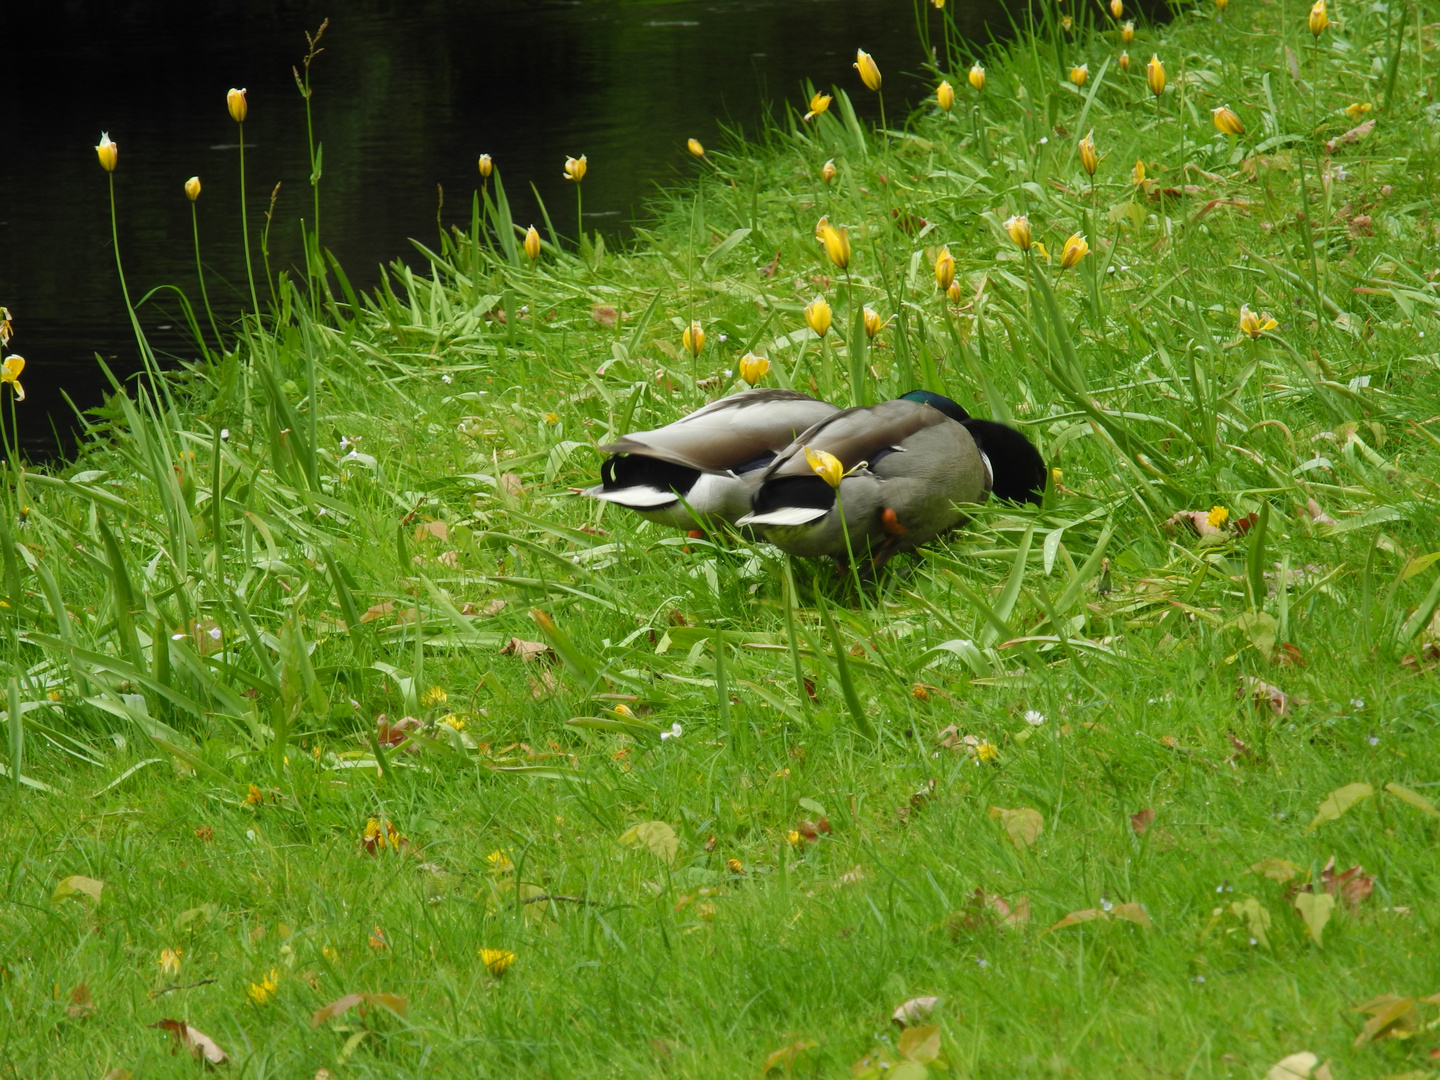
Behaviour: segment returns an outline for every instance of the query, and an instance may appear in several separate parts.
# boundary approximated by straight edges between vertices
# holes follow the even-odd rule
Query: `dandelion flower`
[[[259,983],[251,983],[246,992],[247,999],[254,1005],[259,1006],[267,1004],[274,996],[278,988],[279,971],[272,968]]]
[[[1278,323],[1268,312],[1262,312],[1258,316],[1246,305],[1241,305],[1239,320],[1239,329],[1253,340],[1257,340],[1265,333],[1277,327]]]
[[[1229,519],[1229,513],[1228,509],[1222,506],[1215,506],[1208,512],[1206,520],[1208,524],[1213,528],[1219,529]]]
[[[264,795],[260,788],[253,783],[248,786],[248,791],[246,801],[248,805],[261,805],[264,801]]]
[[[977,761],[984,763],[995,762],[998,758],[998,749],[994,744],[988,741],[981,741],[975,749],[975,754]]]
[[[514,868],[513,863],[509,857],[507,852],[502,850],[495,850],[487,855],[487,861],[491,870],[501,872],[508,872]]]
[[[424,707],[429,708],[448,702],[448,695],[444,688],[437,685],[433,685],[424,691],[420,699],[420,704]]]
[[[516,959],[516,954],[506,949],[480,948],[479,955],[489,972],[496,977],[503,976]]]
[[[162,974],[169,975],[178,975],[180,968],[180,959],[183,955],[183,949],[174,949],[166,948],[161,950],[157,963]]]

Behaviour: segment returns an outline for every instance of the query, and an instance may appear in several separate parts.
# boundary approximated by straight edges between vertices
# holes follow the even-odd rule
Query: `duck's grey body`
[[[663,428],[631,434],[600,449],[612,455],[601,468],[603,482],[587,491],[586,495],[628,507],[650,521],[683,529],[703,528],[706,519],[734,523],[751,510],[751,494],[767,464],[801,432],[839,411],[837,407],[792,390],[748,390],[715,402]]]
[[[991,467],[965,425],[926,403],[899,398],[873,406],[846,410],[813,426],[782,451],[762,475],[752,498],[752,512],[739,521],[755,528],[768,540],[793,555],[847,558],[846,535],[856,558],[913,550],[966,520],[960,505],[984,502],[992,486]],[[834,454],[846,471],[837,493],[810,468],[805,448]]]

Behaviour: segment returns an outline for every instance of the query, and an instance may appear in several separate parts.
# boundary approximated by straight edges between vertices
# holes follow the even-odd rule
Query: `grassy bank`
[[[3,552],[7,680],[1,1062],[13,1076],[190,1076],[199,1068],[159,1022],[182,1019],[215,1040],[236,1076],[432,1076],[1262,1076],[1286,1056],[1309,1052],[1336,1077],[1434,1074],[1436,1005],[1435,969],[1440,469],[1436,53],[1433,6],[1346,5],[1315,38],[1301,8],[1241,0],[1136,30],[1123,71],[1119,24],[1100,12],[1041,26],[989,57],[978,92],[954,43],[934,39],[956,101],[867,132],[841,92],[816,120],[793,115],[760,146],[710,148],[694,189],[673,195],[628,251],[565,235],[571,209],[552,207],[532,261],[492,176],[474,217],[358,298],[335,266],[278,280],[274,311],[152,393],[143,379],[107,407],[72,468],[8,474]],[[769,385],[807,386],[836,401],[883,400],[921,384],[1025,429],[1055,469],[1041,510],[983,507],[968,528],[859,594],[830,568],[795,562],[733,536],[687,540],[573,495],[597,473],[596,444],[672,420],[733,389],[745,352],[770,359]],[[819,217],[847,228],[853,254],[843,273],[814,240]],[[822,295],[835,324],[818,340],[801,311]],[[1023,253],[1004,225],[1021,214],[1039,245]],[[957,288],[940,292],[933,267],[948,245]],[[1086,235],[1091,253],[1061,269],[1070,235]],[[815,78],[868,94],[848,67]],[[1244,133],[1218,131],[1211,110],[1229,105]],[[1144,70],[1153,51],[1167,72],[1157,97]],[[698,356],[680,344],[692,320],[706,331]],[[1094,129],[1093,178],[1077,141]],[[868,338],[863,306],[887,322]]]

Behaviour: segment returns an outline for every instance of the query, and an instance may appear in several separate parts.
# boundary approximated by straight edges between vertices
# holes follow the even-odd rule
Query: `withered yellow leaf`
[[[1373,795],[1374,789],[1370,784],[1363,782],[1355,782],[1334,790],[1320,803],[1315,817],[1306,831],[1311,831],[1323,823],[1337,819],[1357,803]]]
[[[1060,920],[1045,930],[1044,933],[1049,933],[1062,928],[1093,920],[1107,918],[1106,913],[1099,909],[1082,909],[1069,913]]]
[[[1440,817],[1440,811],[1431,800],[1407,787],[1394,782],[1389,782],[1384,786],[1387,792],[1418,809],[1422,812],[1433,817]]]
[[[1358,1047],[1388,1036],[1400,1036],[1411,1033],[1420,1023],[1413,998],[1402,998],[1386,995],[1391,1000],[1381,1000],[1366,1011],[1372,1014],[1355,1040],[1353,1046]]]
[[[900,1035],[896,1045],[897,1051],[907,1060],[923,1065],[928,1064],[939,1056],[941,1048],[940,1029],[936,1023],[908,1028]]]
[[[1305,1051],[1290,1055],[1275,1064],[1267,1073],[1267,1080],[1311,1080],[1319,1063],[1319,1058],[1311,1052]]]
[[[1137,902],[1128,902],[1115,905],[1109,914],[1112,919],[1118,919],[1129,921],[1147,929],[1152,928],[1153,924],[1143,906]]]
[[[57,885],[52,895],[52,901],[58,901],[77,894],[87,895],[97,902],[101,900],[102,891],[106,882],[81,875],[71,875],[61,880]]]
[[[623,844],[642,847],[668,865],[672,865],[678,852],[679,840],[672,827],[663,821],[648,821],[635,825],[620,836],[619,841]]]
[[[1009,809],[991,806],[988,811],[990,818],[999,820],[1017,850],[1023,851],[1034,843],[1043,829],[1043,817],[1039,811],[1029,808]]]
[[[1246,898],[1245,900],[1232,902],[1230,906],[1231,912],[1244,920],[1251,937],[1261,946],[1268,949],[1269,945],[1267,932],[1271,924],[1271,915],[1256,898]]]
[[[927,995],[909,999],[896,1008],[892,1015],[892,1021],[902,1027],[917,1024],[930,1016],[939,1001],[939,997]]]
[[[792,1069],[796,1059],[802,1052],[819,1046],[817,1042],[809,1040],[798,1040],[793,1043],[773,1051],[767,1056],[762,1071],[762,1075],[768,1073],[777,1068],[783,1067],[787,1073]]]
[[[1312,938],[1318,946],[1323,946],[1323,931],[1333,912],[1335,904],[1335,896],[1326,892],[1312,893],[1302,892],[1295,897],[1294,905],[1301,915]]]
[[[1250,865],[1250,872],[1260,875],[1281,883],[1287,882],[1294,878],[1300,869],[1296,864],[1279,857],[1268,857]]]

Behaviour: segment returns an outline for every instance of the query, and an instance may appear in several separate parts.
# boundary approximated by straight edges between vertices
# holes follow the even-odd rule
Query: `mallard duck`
[[[913,550],[966,520],[961,504],[984,502],[990,496],[1039,504],[1045,481],[1044,460],[1025,436],[1003,424],[972,418],[955,401],[927,391],[918,391],[871,407],[851,408],[820,421],[779,453],[754,486],[751,512],[739,518],[737,524],[756,528],[764,538],[793,555],[828,556],[844,563],[847,557],[846,531],[854,557],[872,556],[877,569],[896,552]],[[805,450],[826,452],[839,460],[844,476],[837,489],[846,524],[842,531],[836,489],[813,470]]]
[[[630,434],[599,449],[612,455],[601,467],[602,483],[586,491],[586,495],[628,507],[650,521],[683,529],[701,529],[709,519],[733,523],[751,510],[751,491],[764,469],[800,433],[839,411],[838,407],[792,390],[754,389],[723,398],[663,428]]]

